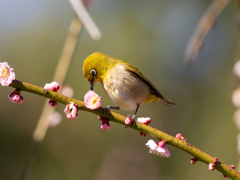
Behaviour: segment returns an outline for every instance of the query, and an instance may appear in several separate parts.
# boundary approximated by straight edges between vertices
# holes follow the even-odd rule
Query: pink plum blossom
[[[91,90],[87,92],[84,97],[84,102],[86,107],[92,110],[98,109],[101,105],[101,97],[92,90]]]
[[[11,69],[7,62],[2,62],[4,63],[0,63],[0,82],[2,86],[9,86],[9,84],[11,84],[14,79],[15,81],[15,74],[12,67]]]
[[[45,84],[44,89],[50,90],[56,92],[57,92],[60,87],[58,83],[56,82],[52,82],[50,83],[46,83],[46,86]]]
[[[8,95],[9,100],[13,103],[18,103],[19,104],[23,103],[24,100],[22,96],[21,95],[19,90],[16,90],[14,91]]]
[[[145,144],[149,149],[149,153],[155,154],[162,157],[168,157],[166,158],[170,157],[170,153],[166,146],[165,145],[165,141],[161,141],[157,144],[156,142],[152,140],[147,140],[149,141]]]
[[[151,118],[147,117],[139,117],[141,118],[137,118],[137,120],[139,123],[146,124],[147,125],[151,123]]]
[[[76,104],[73,103],[75,102],[69,102],[64,110],[65,113],[68,119],[76,119],[78,115],[78,105]]]
[[[149,149],[149,153],[151,153],[156,154],[157,152],[158,144],[153,140],[152,139],[148,140],[149,141],[145,144]]]

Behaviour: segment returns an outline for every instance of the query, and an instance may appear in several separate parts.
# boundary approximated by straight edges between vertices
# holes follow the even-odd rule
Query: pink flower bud
[[[20,94],[20,98],[18,102],[16,103],[20,104],[23,103],[24,99]]]
[[[140,131],[140,136],[145,137],[147,135],[145,134],[141,132]]]
[[[110,128],[109,120],[104,118],[105,117],[99,116],[98,117],[98,118],[101,122],[102,120],[101,129],[105,130],[109,130]]]
[[[191,162],[190,160],[191,164],[197,164],[195,163],[199,160],[196,158],[191,158]]]
[[[98,115],[98,119],[104,123],[109,123],[109,120],[104,118],[105,117],[99,116]]]
[[[102,122],[101,127],[101,129],[105,130],[109,130],[110,129],[110,125],[111,124],[107,123]]]
[[[57,92],[60,87],[58,83],[56,82],[50,82],[52,83],[47,83],[44,87],[44,89],[47,89],[52,91]]]
[[[151,118],[147,117],[143,118],[145,117],[139,117],[141,118],[137,118],[137,120],[139,123],[146,124],[147,125],[151,123]]]
[[[101,106],[101,97],[92,90],[91,90],[87,92],[84,97],[84,103],[86,107],[92,110],[97,109]]]
[[[15,73],[13,72],[13,68],[10,68],[10,67],[7,62],[2,62],[4,63],[0,63],[0,84],[3,86],[9,86],[9,84],[11,84],[14,79],[15,81]]]
[[[131,125],[132,123],[132,119],[129,117],[127,117],[124,121],[126,125]]]
[[[56,107],[57,105],[57,101],[52,100],[48,100],[50,101],[48,102],[50,107]]]
[[[166,146],[165,145],[165,141],[163,140],[159,142],[158,145],[158,149],[157,147],[158,154],[156,154],[162,157],[168,157],[166,158],[170,157],[170,153]]]
[[[20,95],[20,91],[18,90],[16,90],[14,91],[8,95],[9,100],[13,103],[18,103],[19,104],[23,103],[24,100],[22,96]]]
[[[101,121],[106,120],[101,116],[99,114],[98,119]]]
[[[216,168],[213,168],[216,166],[212,163],[209,163],[209,170],[212,171]]]
[[[176,138],[179,139],[184,139],[183,135],[181,133],[177,133],[179,134],[176,134]]]
[[[165,147],[165,141],[163,140],[161,141],[157,144],[161,147]]]
[[[12,98],[12,101],[17,102],[20,100],[20,95],[19,94],[15,94]]]

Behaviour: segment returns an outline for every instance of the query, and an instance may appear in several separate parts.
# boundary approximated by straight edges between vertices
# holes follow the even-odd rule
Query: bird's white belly
[[[107,77],[107,81],[103,82],[103,86],[106,92],[115,105],[119,106],[121,109],[126,110],[135,110],[137,107],[137,105],[144,104],[146,101],[147,96],[149,92],[148,86],[140,79],[139,78],[134,76],[129,72],[127,71],[121,65],[116,67],[115,67],[109,72]]]

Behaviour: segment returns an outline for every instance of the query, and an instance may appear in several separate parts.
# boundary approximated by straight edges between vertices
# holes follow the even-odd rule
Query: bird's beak
[[[95,79],[93,77],[92,80],[90,84],[90,90],[93,90],[94,82]]]

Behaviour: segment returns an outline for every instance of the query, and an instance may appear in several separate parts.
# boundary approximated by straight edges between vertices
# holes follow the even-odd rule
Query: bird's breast
[[[137,105],[144,104],[146,101],[147,97],[149,93],[149,88],[142,80],[135,76],[134,76],[124,68],[124,65],[117,65],[112,68],[112,69],[108,71],[104,79],[102,84],[106,92],[115,105],[119,106],[121,109],[126,110],[135,110],[137,107]]]

